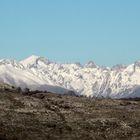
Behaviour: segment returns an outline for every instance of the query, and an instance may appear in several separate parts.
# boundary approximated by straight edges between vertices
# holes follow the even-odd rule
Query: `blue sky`
[[[43,56],[48,58],[54,61],[61,62],[78,62],[85,63],[90,60],[94,60],[97,64],[102,65],[111,66],[119,63],[128,64],[140,59],[140,0],[1,0],[0,3],[0,58],[13,58],[19,60],[23,59],[33,54]]]

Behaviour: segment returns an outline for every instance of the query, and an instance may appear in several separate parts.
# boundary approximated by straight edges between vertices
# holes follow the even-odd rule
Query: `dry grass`
[[[85,140],[140,140],[140,101],[128,100],[123,100],[101,99],[89,99],[85,97],[65,96],[48,93],[40,93],[27,96],[16,93],[5,92],[0,91],[0,140],[80,140],[78,139]]]

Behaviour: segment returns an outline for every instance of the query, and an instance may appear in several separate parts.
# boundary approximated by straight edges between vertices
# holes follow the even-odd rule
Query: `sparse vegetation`
[[[79,140],[77,139],[86,140],[134,140],[140,140],[140,100],[125,100],[101,99],[91,98],[62,95],[60,95],[49,93],[39,93],[39,91],[32,93],[29,91],[24,94],[18,94],[22,91],[20,89],[12,91],[6,90],[1,90],[0,95],[0,139],[3,140]]]

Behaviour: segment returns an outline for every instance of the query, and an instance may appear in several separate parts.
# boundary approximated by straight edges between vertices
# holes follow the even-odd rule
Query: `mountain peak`
[[[30,61],[34,61],[38,59],[39,58],[41,57],[36,55],[32,55],[28,57],[25,59],[27,62],[27,60]],[[23,60],[23,61],[24,61],[25,60]]]
[[[96,68],[97,66],[93,61],[89,61],[86,65],[85,63],[85,67],[90,68]]]
[[[105,67],[96,65],[93,61],[89,61],[88,63],[83,66],[80,64],[73,63],[67,64],[60,64],[51,62],[47,59],[43,57],[33,55],[20,62],[18,62],[4,59],[0,60],[0,81],[11,85],[19,87],[19,86],[23,89],[28,87],[32,90],[49,90],[55,93],[62,93],[61,90],[63,88],[69,90],[71,90],[80,95],[92,96],[99,97],[124,98],[135,97],[140,97],[140,61],[135,62],[135,63],[128,66],[121,65],[117,65],[112,68]]]
[[[38,64],[39,61],[44,62],[42,63],[49,64],[50,63],[49,60],[46,59],[46,58],[34,55],[33,55],[29,57],[24,60],[23,59],[20,63],[24,65],[25,66],[30,66]]]
[[[118,71],[122,70],[126,68],[126,66],[122,64],[116,64],[118,65],[114,65],[111,69],[113,70],[117,70]]]
[[[140,67],[140,60],[136,60],[138,61],[135,61],[134,65]]]

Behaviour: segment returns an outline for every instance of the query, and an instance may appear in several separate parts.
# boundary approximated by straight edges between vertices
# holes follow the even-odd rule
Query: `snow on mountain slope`
[[[46,59],[46,58],[33,55],[28,58],[20,62],[23,64],[23,65],[27,67],[27,66],[30,67],[34,65],[35,66],[36,65],[40,65],[38,64],[42,65],[46,65],[50,63],[49,60]]]
[[[16,86],[17,87],[21,87],[23,89],[28,88],[32,90],[36,90],[49,91],[55,93],[61,93],[63,94],[67,92],[68,90],[61,87],[49,85],[47,85],[45,80],[41,79],[34,75],[21,64],[16,62],[17,61],[9,60],[0,60],[0,82],[6,83],[10,85]]]
[[[20,62],[9,60],[0,60],[0,81],[16,86],[20,86],[23,88],[28,87],[33,90],[37,89],[42,90],[48,90],[53,91],[56,93],[64,93],[68,91],[66,89],[74,91],[81,95],[101,97],[123,98],[136,97],[140,97],[140,61],[135,62],[135,63],[128,66],[118,65],[114,66],[113,68],[101,67],[97,65],[91,61],[84,65],[78,63],[74,64],[59,64],[51,62],[47,59],[42,57],[36,56],[32,56]]]

